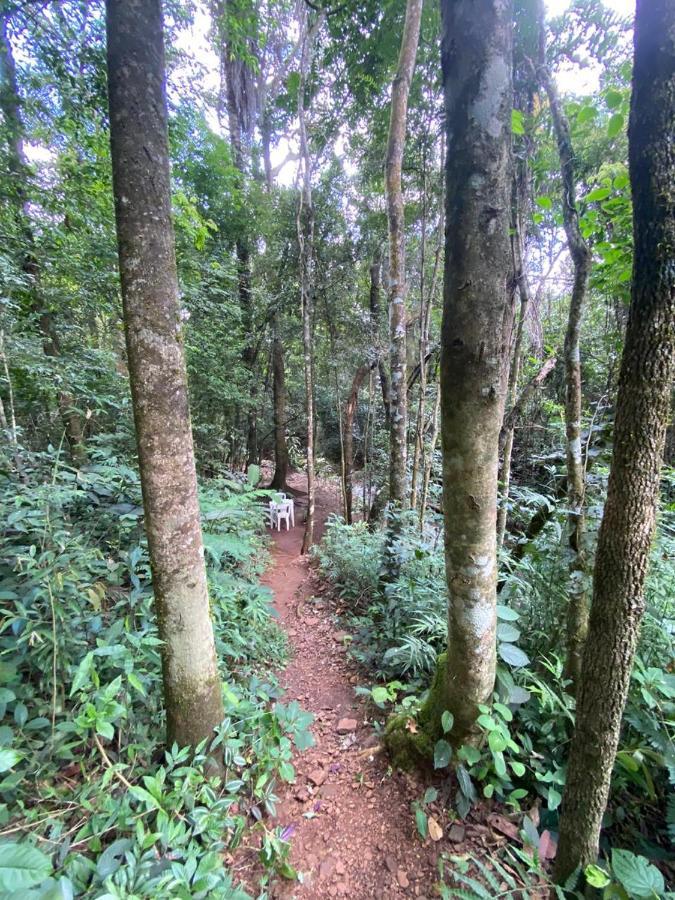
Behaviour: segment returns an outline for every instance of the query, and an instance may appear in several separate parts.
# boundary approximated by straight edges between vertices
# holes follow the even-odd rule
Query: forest
[[[211,898],[218,900],[433,897],[470,899],[675,898],[675,188],[675,0],[60,0],[0,1],[0,900]]]

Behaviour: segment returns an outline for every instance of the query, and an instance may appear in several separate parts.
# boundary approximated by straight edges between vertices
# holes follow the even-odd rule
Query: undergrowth
[[[287,844],[265,825],[265,816],[274,811],[278,780],[293,780],[292,747],[308,747],[310,716],[293,703],[281,704],[279,687],[268,671],[285,660],[285,638],[271,615],[270,592],[257,582],[265,559],[260,493],[230,478],[212,481],[201,497],[212,614],[223,682],[226,715],[211,749],[223,760],[225,779],[214,778],[205,767],[205,749],[164,748],[160,648],[154,617],[138,473],[106,438],[99,438],[89,466],[79,471],[65,465],[58,448],[44,453],[21,452],[20,478],[9,469],[0,473],[0,516],[3,526],[0,566],[0,778],[0,896],[30,898],[139,898],[174,897],[245,898],[224,866],[224,855],[237,847],[251,824],[262,830],[261,856],[271,870],[284,869]]]
[[[498,675],[494,706],[484,708],[478,721],[484,736],[477,747],[452,748],[451,720],[433,749],[433,767],[453,771],[452,804],[462,817],[481,798],[521,811],[534,801],[540,809],[539,830],[555,834],[565,778],[566,759],[576,708],[563,672],[566,566],[563,510],[555,510],[553,500],[538,496],[525,499],[534,508],[544,500],[551,505],[550,521],[520,560],[505,554],[498,610]],[[447,605],[441,532],[430,528],[421,536],[413,515],[402,526],[398,545],[400,577],[383,590],[380,575],[384,535],[361,524],[349,526],[333,518],[317,554],[320,571],[332,584],[347,626],[354,632],[353,654],[379,684],[368,691],[377,706],[398,713],[396,721],[414,720],[447,637]],[[612,792],[605,820],[605,838],[659,861],[665,859],[675,832],[675,804],[672,799],[675,776],[675,675],[671,674],[675,620],[675,508],[664,505],[646,591],[647,606],[612,783]],[[534,839],[538,829],[528,820]]]

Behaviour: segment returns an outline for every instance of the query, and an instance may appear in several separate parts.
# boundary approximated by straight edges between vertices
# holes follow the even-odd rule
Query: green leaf
[[[443,712],[441,719],[442,728],[444,733],[448,733],[451,731],[454,724],[454,715],[449,711],[447,710]]]
[[[597,116],[597,109],[592,106],[583,106],[579,111],[577,118],[577,122],[580,124],[584,124],[589,121],[593,119]]]
[[[503,643],[498,646],[498,654],[506,663],[515,667],[520,667],[527,666],[530,661],[529,657],[519,648],[513,644],[507,643]]]
[[[525,134],[524,121],[524,117],[522,111],[514,108],[512,109],[511,124],[513,134],[517,135],[521,135]]]
[[[562,798],[561,794],[557,789],[552,786],[550,786],[548,790],[548,809],[551,811],[555,811],[559,806],[561,802]]]
[[[503,621],[516,621],[520,618],[519,613],[511,608],[497,603],[496,610],[497,618]]]
[[[520,630],[514,626],[508,623],[500,623],[497,628],[497,637],[500,641],[509,642],[516,642],[520,637]]]
[[[8,748],[0,748],[0,773],[7,771],[13,767],[23,758],[21,754],[15,750]]]
[[[496,773],[502,778],[506,776],[506,763],[502,751],[498,751],[493,753],[493,759]]]
[[[608,125],[607,132],[608,138],[613,138],[619,134],[624,126],[624,116],[619,113],[615,113],[610,119]]]
[[[606,871],[598,866],[591,864],[586,867],[584,874],[587,883],[594,888],[601,889],[605,887],[611,883],[611,879]]]
[[[93,667],[93,652],[89,651],[81,661],[76,671],[72,684],[69,696],[72,698],[75,694],[89,683]]]
[[[510,761],[509,764],[512,770],[516,776],[521,777],[525,774],[525,766],[522,762],[516,761]]]
[[[458,756],[470,765],[474,765],[481,759],[481,753],[477,748],[469,745],[463,745],[458,752]]]
[[[495,702],[493,705],[494,710],[499,713],[506,722],[511,722],[513,719],[513,715],[512,711],[508,707],[503,704],[499,702]]]
[[[0,846],[0,890],[8,892],[19,892],[45,880],[52,873],[52,864],[49,857],[32,845],[27,843],[2,842]]]
[[[616,109],[621,105],[623,98],[622,94],[618,91],[609,89],[605,96],[605,101],[608,109]]]
[[[388,691],[386,687],[378,686],[371,690],[371,694],[372,698],[376,704],[381,705],[385,703],[390,699]]]
[[[627,174],[623,173],[616,176],[613,181],[613,186],[615,190],[621,190],[626,187],[629,183],[629,178]]]
[[[461,791],[468,800],[472,802],[476,799],[476,791],[472,780],[464,765],[458,765],[456,772],[459,785]]]
[[[546,210],[550,210],[552,207],[552,201],[550,197],[546,196],[538,196],[535,201],[539,207]]]
[[[507,741],[503,734],[499,731],[492,731],[488,736],[488,745],[493,753],[505,751],[507,745]]]
[[[610,196],[611,190],[605,187],[593,189],[586,197],[585,200],[588,202],[594,202],[603,200]]]
[[[426,814],[422,808],[418,807],[415,811],[416,826],[419,834],[423,840],[426,839],[428,832],[428,819]]]
[[[660,871],[643,857],[622,849],[613,849],[611,856],[611,866],[613,874],[630,896],[639,900],[662,894],[665,889],[664,879]]]
[[[434,748],[434,768],[438,769],[447,767],[452,756],[452,749],[449,743],[446,740],[442,739],[437,741]]]

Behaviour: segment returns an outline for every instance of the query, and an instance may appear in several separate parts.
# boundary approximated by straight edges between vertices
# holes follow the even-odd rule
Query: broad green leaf
[[[614,875],[630,896],[639,900],[658,896],[664,892],[665,886],[663,877],[659,869],[652,865],[643,857],[626,850],[617,848],[612,850],[611,859],[611,867]]]
[[[548,790],[548,809],[551,811],[555,811],[559,806],[561,802],[562,797],[559,791],[551,785]]]
[[[540,196],[536,198],[536,202],[539,207],[543,209],[548,210],[552,208],[552,201],[550,197],[546,196]]]
[[[10,769],[18,763],[23,757],[18,751],[4,747],[0,749],[0,773],[4,772]]]
[[[611,192],[609,188],[604,187],[600,187],[595,189],[588,194],[585,199],[588,202],[594,202],[603,200],[610,196]]]
[[[422,808],[416,807],[415,813],[416,825],[418,832],[422,839],[426,839],[428,832],[428,819],[426,814]]]
[[[493,751],[493,759],[496,773],[502,778],[506,775],[506,763],[502,751]]]
[[[521,135],[525,134],[524,121],[524,117],[522,111],[514,108],[512,109],[511,124],[513,134],[517,135]]]
[[[52,863],[48,856],[29,843],[2,842],[0,846],[0,890],[8,892],[19,892],[45,880],[52,873]]]
[[[530,661],[528,656],[519,648],[513,644],[503,643],[498,646],[498,655],[508,664],[517,667],[527,666]]]
[[[519,613],[511,608],[497,603],[496,610],[497,618],[503,621],[516,621],[520,618]]]
[[[520,637],[521,631],[514,626],[508,623],[500,623],[497,628],[497,638],[502,641],[509,642],[516,642]]]
[[[621,93],[615,90],[607,90],[605,97],[605,101],[608,109],[616,109],[621,105],[623,98]]]
[[[380,705],[386,703],[389,699],[389,693],[386,687],[379,686],[372,688],[371,695],[375,703]]]
[[[611,879],[606,871],[598,866],[591,864],[586,867],[584,874],[587,883],[594,888],[601,889],[605,887],[611,883]]]
[[[619,113],[615,113],[610,119],[608,124],[607,133],[608,137],[612,138],[618,135],[624,127],[624,116]]]
[[[446,740],[442,739],[437,741],[434,748],[434,768],[437,769],[447,767],[452,757],[452,749],[449,743]]]
[[[589,121],[593,119],[597,116],[597,109],[592,106],[583,106],[579,111],[577,118],[577,122],[580,124],[584,124]]]
[[[507,745],[507,739],[498,731],[492,731],[488,736],[488,745],[493,752],[501,752],[505,750]]]
[[[441,719],[442,728],[444,733],[448,733],[451,731],[454,724],[454,717],[450,711],[447,710],[443,712]]]

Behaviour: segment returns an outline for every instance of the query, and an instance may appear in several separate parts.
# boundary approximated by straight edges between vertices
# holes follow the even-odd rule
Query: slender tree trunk
[[[595,862],[644,605],[644,590],[659,493],[659,478],[675,363],[675,209],[673,205],[673,174],[675,167],[675,21],[672,0],[637,0],[635,27],[633,84],[629,130],[629,163],[633,202],[634,260],[631,305],[620,372],[614,432],[613,458],[596,556],[593,599],[576,706],[576,725],[570,750],[560,823],[560,837],[555,869],[556,880],[563,882],[578,868]]]
[[[391,382],[390,415],[390,469],[389,502],[404,509],[407,502],[407,399],[406,319],[405,298],[406,293],[404,200],[402,190],[402,165],[405,143],[408,99],[418,45],[423,0],[407,0],[405,21],[396,75],[393,82],[390,120],[385,170],[386,193],[389,235],[389,326]]]
[[[510,2],[497,4],[489,0],[442,0],[443,33],[442,58],[448,145],[446,172],[446,221],[453,226],[446,233],[445,275],[441,365],[443,476],[446,575],[449,594],[448,650],[443,677],[444,703],[436,708],[454,713],[453,741],[460,745],[472,733],[479,705],[490,701],[494,685],[496,660],[496,503],[498,483],[498,440],[504,412],[513,311],[512,294],[509,290],[510,266],[509,230],[510,226],[512,70],[512,8]]]
[[[373,355],[377,359],[379,377],[381,388],[386,427],[389,431],[390,413],[390,383],[380,339],[381,309],[380,303],[381,283],[382,251],[378,245],[374,253],[370,268],[370,291],[369,296],[370,320],[372,335]]]
[[[429,487],[433,466],[435,452],[439,434],[439,425],[441,398],[440,380],[437,386],[435,403],[431,419],[431,433],[429,447],[427,454],[425,458],[422,485],[420,504],[419,519],[420,530],[422,533],[424,526],[424,522],[427,504]]]
[[[224,714],[209,607],[188,399],[171,209],[163,30],[160,0],[107,0],[107,51],[112,163],[118,245],[128,359],[145,516],[159,634],[162,643],[164,697],[167,716],[167,742],[191,746],[211,737]]]
[[[19,94],[13,50],[8,31],[8,15],[0,15],[0,108],[2,112],[8,137],[8,169],[12,179],[11,194],[14,205],[16,221],[23,241],[21,267],[28,280],[31,309],[36,315],[43,343],[43,350],[46,356],[52,358],[60,356],[60,346],[51,311],[45,305],[39,290],[40,266],[36,255],[35,238],[31,224],[28,206],[28,188],[30,173],[24,150],[24,125],[21,113],[21,99]],[[87,459],[84,441],[84,423],[71,394],[66,388],[58,388],[57,393],[57,402],[72,462],[77,467],[84,465]]]
[[[353,429],[354,417],[358,402],[358,396],[363,381],[373,368],[375,364],[365,364],[359,367],[353,378],[351,389],[344,408],[343,437],[344,482],[345,498],[345,518],[347,524],[352,524],[353,476]]]
[[[286,433],[286,402],[285,371],[283,345],[279,328],[279,318],[276,312],[273,317],[272,370],[275,465],[275,472],[270,486],[278,490],[282,490],[286,488],[289,466],[289,457]]]
[[[307,514],[301,552],[308,552],[313,543],[315,503],[314,399],[313,353],[312,348],[314,213],[312,202],[311,173],[311,162],[306,124],[305,103],[306,78],[311,54],[311,39],[315,33],[313,29],[310,33],[306,32],[302,45],[301,71],[298,98],[299,139],[302,171],[302,181],[297,218],[297,232],[299,248],[299,258],[305,389],[307,428]],[[304,21],[301,27],[306,28]]]
[[[571,141],[569,124],[559,99],[555,85],[543,59],[540,68],[542,82],[547,94],[557,140],[563,187],[563,221],[574,270],[573,285],[564,344],[566,384],[565,403],[567,475],[568,535],[570,554],[570,580],[567,625],[567,647],[566,672],[575,687],[580,676],[581,662],[588,625],[588,600],[585,553],[583,544],[585,477],[581,440],[582,389],[580,351],[580,330],[592,258],[580,229],[576,198],[575,157]],[[541,47],[545,44],[543,5],[540,9]]]

